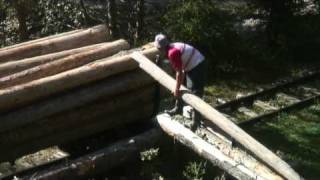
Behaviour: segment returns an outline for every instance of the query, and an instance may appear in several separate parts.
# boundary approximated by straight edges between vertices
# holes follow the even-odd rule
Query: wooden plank
[[[300,175],[293,170],[289,165],[260,143],[258,142],[248,134],[232,122],[225,117],[219,112],[206,103],[200,98],[190,93],[190,92],[184,85],[181,89],[182,93],[181,98],[188,104],[194,107],[198,111],[207,119],[216,125],[224,131],[251,152],[268,165],[274,170],[284,177],[293,180],[297,180],[301,179]],[[164,86],[174,93],[176,83],[174,79],[164,72],[145,56],[138,52],[134,52],[131,57],[138,62],[141,69],[142,69]]]
[[[240,107],[239,109],[238,107],[238,112],[239,112],[248,117],[251,118],[258,116],[259,115],[255,112],[245,107]]]
[[[172,121],[170,116],[167,114],[162,114],[157,116],[157,120],[160,126],[167,134],[171,136],[176,140],[177,140],[184,145],[190,148],[199,155],[209,161],[214,165],[219,167],[224,170],[235,178],[243,180],[260,179],[264,179],[242,165],[236,162],[232,159],[224,154],[218,149],[214,146],[206,142],[187,128],[175,121]]]
[[[278,110],[278,108],[273,106],[268,103],[258,100],[256,100],[253,105],[253,106],[262,110],[264,111],[262,112],[267,112],[274,111]]]
[[[296,103],[301,101],[297,98],[289,95],[288,95],[284,93],[277,93],[276,95],[277,101],[281,102],[280,103],[292,104]]]

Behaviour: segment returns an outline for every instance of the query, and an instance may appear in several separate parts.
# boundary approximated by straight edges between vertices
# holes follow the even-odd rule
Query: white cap
[[[169,42],[166,36],[162,34],[159,34],[155,36],[155,40],[154,43],[155,47],[159,49],[168,45],[169,45]]]

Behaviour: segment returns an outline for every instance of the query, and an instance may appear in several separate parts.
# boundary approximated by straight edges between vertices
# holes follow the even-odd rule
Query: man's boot
[[[191,131],[195,132],[200,126],[201,116],[201,114],[194,109],[192,111],[192,122],[193,122],[191,127]]]
[[[174,108],[173,108],[170,110],[165,110],[165,113],[167,113],[171,116],[175,115],[176,114],[182,114],[182,105],[183,107],[182,101],[181,99],[177,99],[175,102],[175,104]]]

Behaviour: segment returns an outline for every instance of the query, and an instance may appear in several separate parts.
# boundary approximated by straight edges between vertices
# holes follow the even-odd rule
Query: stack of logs
[[[22,155],[36,151],[43,148],[77,139],[139,120],[146,120],[152,116],[153,110],[153,98],[155,90],[155,83],[153,79],[139,69],[137,64],[130,56],[129,44],[124,40],[109,41],[106,26],[100,25],[87,29],[77,30],[0,49],[0,155],[0,162],[14,159]],[[151,59],[155,59],[157,51],[154,47],[141,48],[142,53]]]

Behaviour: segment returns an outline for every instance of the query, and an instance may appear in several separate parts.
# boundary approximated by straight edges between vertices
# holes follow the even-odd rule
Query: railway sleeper
[[[278,110],[279,108],[276,107],[271,105],[270,103],[259,100],[256,100],[253,105],[253,107],[259,109],[264,112],[269,112]]]

